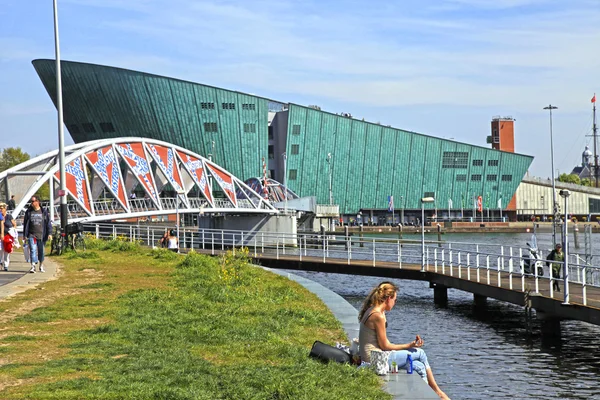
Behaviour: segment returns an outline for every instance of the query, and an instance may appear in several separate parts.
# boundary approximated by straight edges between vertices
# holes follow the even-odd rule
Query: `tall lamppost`
[[[400,222],[403,227],[404,224],[404,207],[403,196],[400,196],[401,214],[401,218]]]
[[[424,229],[425,225],[424,214],[424,204],[427,203],[431,203],[435,201],[434,197],[426,197],[421,199],[422,218],[421,221],[422,241],[421,239],[422,249],[421,271],[421,272],[425,272],[425,244]]]
[[[552,178],[553,212],[552,235],[553,245],[553,249],[556,245],[556,225],[557,211],[556,192],[555,185],[554,164],[553,143],[552,120],[552,110],[559,108],[550,104],[542,109],[549,110],[550,130],[550,135],[551,157]]]
[[[331,162],[332,154],[328,152],[327,157],[328,168],[329,180],[329,203],[332,207],[333,203],[332,184],[332,173]]]
[[[569,304],[569,262],[568,257],[569,253],[568,248],[568,198],[570,195],[570,190],[560,190],[560,196],[564,198],[564,212],[563,235],[564,241],[563,245],[564,257],[563,269],[564,291],[564,304]]]
[[[287,213],[288,204],[287,193],[288,195],[287,190],[288,190],[287,185],[287,168],[286,166],[287,156],[285,151],[284,153],[282,153],[283,160],[284,178],[283,185],[284,183],[284,192],[285,204],[284,211],[286,215]]]
[[[59,148],[59,177],[60,181],[59,186],[60,210],[60,223],[62,231],[66,230],[67,220],[67,206],[66,183],[64,148],[64,133],[62,91],[61,68],[58,23],[58,13],[57,0],[53,0],[54,24],[55,48],[56,75],[57,95],[58,130]],[[55,206],[51,203],[51,210]]]

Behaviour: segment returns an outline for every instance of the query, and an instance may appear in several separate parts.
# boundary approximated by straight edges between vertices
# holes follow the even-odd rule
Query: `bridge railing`
[[[367,261],[371,264],[400,269],[410,264],[412,269],[424,262],[424,270],[517,291],[535,293],[561,299],[566,292],[573,296],[572,301],[588,304],[588,288],[600,288],[600,268],[585,263],[579,254],[569,255],[568,266],[568,278],[553,276],[552,268],[545,265],[547,260],[542,259],[541,271],[533,267],[526,272],[525,262],[529,257],[528,249],[515,246],[453,242],[420,241],[383,238],[364,238],[340,235],[322,235],[318,233],[274,233],[251,231],[181,227],[179,237],[180,248],[209,250],[212,254],[229,249],[235,251],[242,247],[247,247],[252,255],[264,255],[282,259],[296,258],[301,261],[307,257],[327,261],[345,262],[350,265],[354,260]],[[99,224],[86,224],[86,230],[100,238],[123,238],[127,240],[138,240],[148,246],[159,246],[158,242],[168,227],[144,224],[134,225]],[[564,292],[559,294],[554,289],[553,282],[558,282]],[[423,243],[425,252],[424,260],[422,256]],[[563,287],[566,280],[567,288]]]

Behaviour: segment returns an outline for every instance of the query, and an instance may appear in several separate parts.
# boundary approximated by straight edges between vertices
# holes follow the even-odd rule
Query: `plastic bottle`
[[[406,366],[407,364],[407,374],[412,374],[413,372],[413,362],[412,358],[410,354],[408,354],[407,357]]]

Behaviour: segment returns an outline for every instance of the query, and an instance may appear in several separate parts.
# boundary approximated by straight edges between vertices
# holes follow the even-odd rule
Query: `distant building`
[[[589,178],[594,179],[594,172],[593,153],[589,150],[589,146],[586,146],[584,151],[582,154],[582,161],[580,166],[576,166],[572,171],[571,174],[577,175],[580,179]]]

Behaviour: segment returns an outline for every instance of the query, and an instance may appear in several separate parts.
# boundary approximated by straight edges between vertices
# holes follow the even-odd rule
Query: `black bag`
[[[340,363],[351,363],[351,356],[346,352],[342,350],[332,346],[323,343],[319,341],[314,341],[309,357],[314,358],[323,362],[334,361]]]

